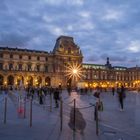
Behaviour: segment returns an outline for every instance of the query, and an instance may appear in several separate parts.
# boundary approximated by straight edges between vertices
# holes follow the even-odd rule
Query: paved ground
[[[91,94],[85,95],[80,95],[74,92],[69,97],[66,91],[63,91],[62,96],[64,104],[63,107],[64,111],[63,116],[63,128],[61,133],[60,128],[60,117],[59,112],[60,112],[59,108],[54,108],[54,100],[53,103],[53,107],[50,113],[50,96],[46,97],[45,105],[39,105],[37,98],[33,101],[33,118],[32,127],[29,126],[29,120],[30,100],[27,100],[26,107],[26,118],[23,118],[23,114],[18,114],[17,112],[19,104],[18,103],[18,98],[19,92],[15,91],[13,93],[9,93],[8,98],[7,123],[5,124],[3,123],[4,109],[4,101],[3,99],[4,95],[0,95],[0,140],[42,140],[140,140],[140,118],[139,120],[140,112],[140,94],[133,92],[128,92],[125,101],[125,109],[123,112],[119,111],[119,106],[118,102],[117,97],[108,92],[106,93],[102,93],[101,97],[103,101],[104,105],[104,111],[99,113],[99,136],[96,136],[96,133],[94,117],[94,107],[89,107],[91,103],[95,104],[95,99]],[[73,100],[75,97],[76,101],[76,107],[78,108],[76,114],[76,132],[73,132],[72,127]],[[25,94],[24,92],[21,94]]]

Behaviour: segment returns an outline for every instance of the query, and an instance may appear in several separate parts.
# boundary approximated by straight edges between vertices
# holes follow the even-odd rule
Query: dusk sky
[[[105,64],[106,60],[106,57],[110,57],[111,65],[128,66],[140,66],[140,0],[0,0],[0,46],[4,46],[25,48],[32,49],[48,51],[48,52],[52,51],[55,44],[56,39],[61,35],[72,36],[77,44],[81,49],[83,53],[84,58],[84,62],[90,63],[101,64]]]

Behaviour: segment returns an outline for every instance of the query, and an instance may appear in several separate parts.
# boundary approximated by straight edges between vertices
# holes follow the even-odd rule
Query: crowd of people
[[[25,89],[27,94],[26,93],[27,98],[31,98],[34,99],[35,97],[35,95],[37,95],[39,102],[39,104],[44,104],[45,100],[45,97],[48,95],[53,96],[53,98],[55,102],[55,107],[57,108],[59,107],[59,103],[58,102],[60,99],[60,95],[62,91],[62,88],[59,86],[54,88],[52,87],[42,86],[44,87],[35,87],[29,86],[25,88],[23,89]],[[103,91],[107,91],[108,90],[99,87],[93,88],[95,89],[86,87],[84,88],[77,88],[73,89],[78,93],[83,94],[93,93],[94,97],[96,98],[99,103],[101,99],[100,100],[100,95]],[[120,87],[116,87],[118,88],[112,87],[112,95],[115,96],[113,95],[117,94],[119,103],[120,105],[120,111],[123,111],[124,109],[124,100],[126,96],[125,90],[126,90],[124,86],[123,85]],[[0,92],[3,92],[7,94],[8,92],[8,90],[13,90],[13,87],[11,86],[9,87],[2,87],[0,88]],[[71,87],[67,87],[67,91],[69,96],[71,95],[72,89]],[[18,88],[14,89],[17,90],[18,90]]]

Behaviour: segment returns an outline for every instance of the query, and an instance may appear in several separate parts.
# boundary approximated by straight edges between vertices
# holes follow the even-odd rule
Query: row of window
[[[35,65],[37,66],[33,69],[31,64],[27,64],[23,69],[23,65],[21,64],[19,64],[14,68],[13,64],[11,62],[7,67],[6,65],[4,69],[3,64],[4,63],[0,63],[0,70],[16,70],[23,71],[21,70],[30,71],[39,71],[37,72],[41,71],[41,67],[40,69],[41,66],[39,65]],[[48,72],[48,66],[44,66],[44,70],[42,71]]]
[[[115,76],[111,75],[90,75],[90,73],[85,73],[84,76],[85,74],[84,79],[86,79],[90,80],[88,79],[92,80],[90,79],[96,80],[94,79],[99,80],[135,80],[140,79],[140,75],[138,76],[134,76],[130,75],[126,77],[127,76],[119,75],[113,75]]]
[[[10,54],[9,57],[11,59],[13,59],[13,54]],[[1,52],[0,54],[0,58],[3,58],[4,56]],[[19,59],[22,59],[24,57],[21,55],[19,55]],[[32,58],[32,56],[28,56],[28,60],[31,60]],[[37,55],[37,60],[40,61],[40,57],[38,56]],[[45,60],[48,61],[48,57],[46,57]]]

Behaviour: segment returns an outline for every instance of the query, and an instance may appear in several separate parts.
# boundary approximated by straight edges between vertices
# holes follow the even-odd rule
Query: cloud
[[[0,36],[0,45],[3,46],[15,46],[18,47],[16,46],[22,47],[20,46],[25,46],[26,44],[30,39],[30,37],[28,36],[23,35],[14,33],[10,34],[4,34]]]
[[[136,41],[131,41],[129,47],[128,45],[128,50],[132,52],[133,53],[135,53],[140,52],[140,41],[138,40],[134,40]]]
[[[60,35],[64,35],[73,36],[76,43],[82,50],[84,57],[84,61],[91,63],[100,63],[104,64],[106,61],[106,57],[109,56],[111,61],[116,65],[125,65],[132,66],[130,65],[140,64],[140,58],[139,53],[140,47],[140,31],[139,29],[140,25],[140,21],[139,17],[140,13],[140,1],[138,0],[133,1],[131,0],[124,1],[120,0],[115,1],[113,0],[105,1],[107,0],[93,0],[95,1],[87,0],[36,0],[38,1],[30,0],[26,1],[22,0],[16,0],[12,1],[8,0],[2,0],[0,6],[0,44],[5,45],[19,46],[28,47],[28,49],[35,49],[49,51],[53,50],[56,39]],[[138,58],[135,61],[134,58]]]
[[[55,6],[59,6],[63,4],[70,5],[76,5],[80,6],[84,4],[84,0],[57,0],[59,1],[53,0],[44,0],[45,3]]]
[[[91,17],[91,13],[87,11],[80,11],[78,14],[83,18],[90,18]]]
[[[104,20],[108,21],[112,20],[119,21],[123,16],[123,15],[122,11],[118,10],[110,9],[108,9],[102,18]]]

